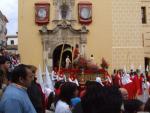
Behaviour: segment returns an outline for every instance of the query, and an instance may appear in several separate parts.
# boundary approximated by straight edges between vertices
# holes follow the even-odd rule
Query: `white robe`
[[[79,84],[77,79],[73,80],[69,77],[69,79],[68,77],[69,82],[75,83],[78,87],[79,85]]]
[[[55,71],[52,71],[51,75],[52,77],[52,81],[58,80],[57,79],[58,75],[57,74]]]
[[[58,77],[57,73],[54,71],[52,71],[51,76],[51,78],[53,86],[55,85],[55,81],[57,81]]]
[[[66,83],[66,76],[64,74],[62,77],[58,76],[57,79],[57,81],[65,81]]]
[[[130,79],[130,75],[128,74],[124,74],[122,77],[122,84],[124,85],[128,84],[132,82]]]
[[[67,56],[66,60],[66,64],[65,68],[68,69],[71,62],[69,58]]]
[[[56,105],[55,113],[72,113],[70,108],[68,104],[67,103],[60,100],[59,100]]]

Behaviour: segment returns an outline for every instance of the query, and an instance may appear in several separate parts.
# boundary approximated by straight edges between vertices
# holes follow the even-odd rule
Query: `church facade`
[[[134,0],[119,1],[117,0],[96,0],[92,1],[76,0],[44,0],[40,1],[34,0],[19,0],[19,29],[18,33],[19,39],[19,52],[21,56],[21,63],[32,64],[38,66],[40,63],[43,67],[47,65],[51,68],[59,65],[61,60],[61,66],[64,66],[65,58],[69,56],[70,60],[72,56],[72,48],[74,48],[78,45],[80,55],[88,59],[92,55],[94,58],[94,62],[99,66],[103,57],[110,65],[109,71],[111,71],[114,69],[120,69],[125,66],[129,70],[132,64],[136,69],[140,64],[144,69],[145,63],[145,57],[147,65],[149,64],[150,53],[145,51],[149,49],[144,43],[147,43],[146,38],[142,38],[145,36],[150,37],[145,34],[145,29],[142,25],[142,20],[141,9],[146,5],[142,1]],[[146,2],[147,5],[150,2]]]

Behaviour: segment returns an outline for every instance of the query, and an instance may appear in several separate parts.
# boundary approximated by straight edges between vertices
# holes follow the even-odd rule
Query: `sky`
[[[7,18],[9,22],[8,24],[7,22],[7,28],[8,32],[7,35],[16,35],[16,32],[18,32],[18,0],[0,0],[0,9],[2,12]]]

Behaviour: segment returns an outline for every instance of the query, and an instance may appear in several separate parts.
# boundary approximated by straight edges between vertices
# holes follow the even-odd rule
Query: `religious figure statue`
[[[62,3],[62,5],[60,7],[61,11],[61,15],[63,19],[66,19],[67,17],[68,12],[69,8],[69,7],[66,2],[66,0],[63,0]]]
[[[69,56],[67,56],[66,61],[66,63],[65,68],[68,69],[70,64],[71,64],[71,59],[70,61]]]

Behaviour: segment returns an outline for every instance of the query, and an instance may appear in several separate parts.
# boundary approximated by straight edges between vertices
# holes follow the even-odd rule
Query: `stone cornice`
[[[48,26],[43,26],[41,27],[43,28],[38,31],[42,34],[53,34],[57,33],[60,29],[67,29],[71,31],[72,33],[79,34],[86,34],[90,31],[85,27],[87,26],[83,26],[79,29],[72,28],[74,27],[70,24],[69,24],[65,21],[62,22],[57,24],[57,25],[54,29],[50,30],[46,27]]]

